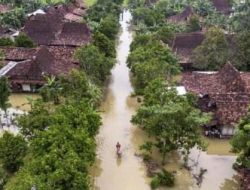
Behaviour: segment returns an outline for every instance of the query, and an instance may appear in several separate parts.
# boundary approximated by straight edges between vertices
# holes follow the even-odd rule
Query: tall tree
[[[236,163],[240,168],[245,168],[250,169],[250,109],[247,114],[238,124],[236,133],[233,138],[231,142],[231,143],[233,147],[233,151],[238,154],[238,157]]]
[[[191,149],[194,147],[202,148],[204,147],[201,138],[199,127],[209,121],[210,117],[208,115],[202,114],[199,110],[194,108],[192,100],[189,95],[182,96],[178,95],[174,87],[170,86],[166,84],[165,80],[161,79],[155,79],[149,84],[145,90],[145,97],[143,105],[139,109],[136,114],[132,119],[132,123],[139,125],[148,135],[153,137],[155,140],[146,142],[147,151],[154,147],[158,149],[162,156],[162,162],[165,163],[167,155],[173,151],[178,150],[183,154],[186,162]]]
[[[194,63],[193,66],[194,67],[198,69],[205,70],[217,70],[220,68],[227,62],[229,54],[229,48],[227,40],[225,35],[223,31],[216,27],[214,27],[209,29],[205,35],[205,38],[200,46],[197,47],[193,52],[192,58]]]
[[[10,94],[10,90],[8,82],[8,79],[7,78],[3,76],[4,77],[0,77],[0,93],[1,91],[0,96],[0,109],[4,110],[5,111],[7,110],[8,106],[9,106],[8,101]]]
[[[26,154],[27,150],[27,143],[22,136],[18,135],[19,136],[15,136],[12,134],[7,132],[6,131],[0,139],[0,159],[4,169],[8,172],[13,173],[17,171],[23,163],[23,159]]]

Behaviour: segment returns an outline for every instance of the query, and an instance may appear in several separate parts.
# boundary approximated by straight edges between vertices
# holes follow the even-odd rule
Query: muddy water
[[[149,178],[146,177],[146,170],[141,159],[134,155],[138,150],[139,145],[143,143],[147,137],[142,131],[131,124],[130,120],[135,111],[138,106],[135,99],[130,97],[133,90],[129,77],[129,71],[126,65],[126,61],[129,51],[129,46],[132,41],[132,33],[128,28],[128,22],[131,18],[130,13],[125,11],[123,18],[120,22],[122,29],[119,39],[120,42],[117,48],[117,63],[112,71],[111,80],[107,90],[107,94],[102,106],[102,119],[103,125],[97,138],[98,148],[96,165],[93,170],[94,180],[94,190],[149,190]],[[183,168],[183,164],[178,154],[174,154],[168,157],[168,163],[165,168],[176,173],[176,186],[169,189],[176,190],[194,190],[198,189],[207,190],[234,190],[238,189],[237,181],[235,177],[236,173],[232,168],[232,164],[235,160],[235,156],[229,152],[230,148],[228,141],[207,140],[209,144],[207,152],[201,152],[195,149],[192,152],[190,158],[190,165],[194,165],[194,162],[199,161],[193,168],[193,171],[188,171]],[[199,173],[200,167],[205,168],[209,171],[204,175],[204,179],[202,184],[199,188],[191,175]],[[116,158],[115,147],[118,140],[122,146],[122,159]],[[154,156],[158,157],[156,153]]]
[[[119,44],[117,48],[117,63],[115,67],[112,71],[111,81],[109,85],[107,95],[102,107],[104,112],[103,117],[103,125],[100,131],[100,135],[98,136],[99,146],[98,150],[99,168],[95,172],[96,177],[95,182],[95,190],[131,190],[135,189],[140,190],[148,190],[149,188],[145,179],[145,171],[140,159],[134,156],[136,145],[130,143],[133,137],[135,128],[131,126],[130,120],[135,108],[134,106],[135,102],[130,96],[133,90],[129,78],[129,71],[126,65],[126,61],[129,51],[129,47],[132,40],[132,33],[128,30],[129,22],[131,18],[130,12],[124,11],[123,20],[120,21],[122,30],[119,39]],[[115,146],[118,140],[121,143],[122,157],[121,159],[116,158]]]
[[[12,108],[19,109],[23,111],[29,111],[31,109],[29,104],[28,99],[38,99],[40,96],[38,94],[22,93],[12,93],[10,97],[9,98],[9,103],[10,103]]]

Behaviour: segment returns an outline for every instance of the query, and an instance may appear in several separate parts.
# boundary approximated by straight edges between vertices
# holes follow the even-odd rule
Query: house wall
[[[229,136],[230,136],[234,135],[235,131],[235,127],[233,127],[223,126],[221,129],[222,135]]]
[[[22,84],[22,90],[25,92],[30,92],[31,90],[31,86],[28,84]]]

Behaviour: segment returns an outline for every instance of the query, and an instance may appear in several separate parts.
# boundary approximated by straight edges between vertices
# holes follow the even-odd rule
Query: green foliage
[[[26,162],[22,169],[15,177],[10,180],[6,186],[6,189],[29,189],[34,185],[40,189],[44,190],[49,189],[60,189],[64,190],[73,189],[90,189],[90,180],[88,174],[89,169],[95,159],[95,137],[101,124],[101,119],[99,115],[87,101],[79,100],[72,100],[68,99],[63,105],[58,106],[52,110],[41,102],[33,105],[29,115],[22,116],[19,121],[22,133],[32,135],[28,135],[30,142],[30,157],[28,162]]]
[[[163,22],[164,20],[164,16],[158,12],[156,10],[144,7],[140,7],[136,9],[132,12],[133,18],[133,23],[137,25],[140,23],[142,23],[144,24],[148,27],[156,26],[158,24]]]
[[[235,66],[241,70],[250,71],[250,31],[243,31],[236,34],[236,43],[235,53],[233,59],[234,60],[233,62]]]
[[[5,77],[0,77],[0,93],[1,91],[0,96],[0,109],[3,109],[5,112],[8,107],[9,106],[8,101],[10,94],[10,90],[8,82],[8,79]]]
[[[174,32],[172,28],[168,25],[166,25],[158,29],[155,35],[156,35],[156,38],[162,41],[167,44],[171,44],[169,43],[173,40],[174,36]]]
[[[193,54],[192,58],[194,63],[193,66],[194,67],[201,70],[217,70],[219,69],[227,62],[229,54],[229,49],[227,40],[225,35],[223,31],[218,28],[214,27],[208,30],[203,41],[201,45],[196,48],[193,52]]]
[[[14,44],[14,42],[9,38],[0,38],[0,46],[13,46]]]
[[[248,110],[248,112],[246,116],[240,121],[237,127],[237,131],[233,138],[232,137],[231,143],[233,147],[233,151],[236,153],[238,153],[237,164],[240,167],[246,168],[250,169],[250,110]]]
[[[195,147],[200,148],[204,148],[203,143],[200,136],[199,127],[209,121],[210,117],[206,114],[202,114],[199,110],[194,108],[194,107],[186,96],[181,96],[177,95],[175,88],[166,84],[165,80],[159,79],[155,79],[147,87],[144,92],[145,96],[143,105],[139,108],[135,116],[133,116],[132,121],[133,123],[138,125],[150,136],[155,137],[154,147],[158,149],[162,156],[162,162],[165,163],[165,160],[168,153],[175,150],[180,150],[184,157],[187,157],[189,153],[191,148]]]
[[[84,99],[91,103],[95,106],[99,105],[99,103],[101,99],[101,92],[100,88],[99,88],[90,81],[85,73],[85,72],[80,71],[76,70],[73,70],[68,77],[62,77],[60,80],[63,94],[60,94],[66,98],[71,98],[75,100],[80,100]]]
[[[172,76],[179,73],[180,69],[179,65],[177,64],[177,60],[173,54],[172,54],[170,49],[157,40],[153,39],[153,38],[146,35],[137,38],[135,42],[131,44],[132,49],[135,48],[130,54],[128,58],[128,66],[130,67],[133,74],[133,80],[137,93],[142,93],[143,89],[153,80],[156,78],[161,77],[168,79],[171,79]],[[146,39],[148,38],[152,38],[148,41]],[[139,45],[142,44],[142,46]]]
[[[60,101],[59,97],[62,90],[61,84],[60,83],[56,78],[55,76],[44,76],[46,80],[46,84],[40,89],[40,94],[42,97],[43,101],[47,102],[52,101],[53,101],[55,105],[60,103]]]
[[[189,21],[187,28],[188,32],[193,32],[198,31],[202,28],[200,26],[199,17],[197,16],[192,16]]]
[[[18,29],[19,28],[24,25],[25,19],[25,12],[23,8],[16,8],[12,10],[0,15],[0,21],[1,25],[5,26],[6,27]]]
[[[7,173],[4,169],[0,167],[0,190],[4,190],[4,187],[7,182],[9,177]]]
[[[102,19],[107,17],[108,16],[112,16],[115,18],[119,18],[119,15],[121,11],[121,9],[120,5],[115,3],[110,0],[106,0],[108,1],[97,1],[97,3],[96,3],[87,10],[87,20],[97,22],[97,23],[101,22]]]
[[[106,36],[111,39],[115,39],[116,36],[119,30],[119,23],[117,18],[111,15],[108,15],[108,16],[102,19],[100,23],[100,25],[98,29],[98,30]]]
[[[175,183],[175,179],[174,175],[170,173],[164,169],[161,171],[163,172],[157,173],[157,175],[152,179],[151,184],[150,183],[152,189],[155,189],[161,186],[173,187]]]
[[[26,154],[27,150],[27,144],[23,137],[19,135],[18,136],[14,136],[14,135],[7,132],[6,131],[0,139],[0,159],[4,169],[8,172],[13,173],[17,171],[23,163],[23,159]]]
[[[32,42],[31,38],[26,35],[27,34],[22,33],[16,37],[15,41],[15,45],[18,47],[25,47],[30,48],[35,47],[35,45],[33,41]]]
[[[102,84],[105,80],[107,76],[108,74],[109,76],[110,71],[113,66],[113,60],[109,58],[105,57],[106,56],[102,53],[100,51],[96,46],[92,45],[88,45],[77,49],[76,54],[75,52],[75,57],[79,60],[81,68],[83,69],[90,78],[98,84]]]
[[[105,56],[109,57],[113,57],[114,58],[116,53],[115,49],[115,45],[114,41],[111,40],[106,36],[100,32],[99,33],[98,31],[94,33],[93,38],[93,43],[97,48],[98,46],[99,50],[105,54]]]

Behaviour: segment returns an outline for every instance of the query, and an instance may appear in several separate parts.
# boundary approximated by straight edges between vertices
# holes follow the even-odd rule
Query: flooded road
[[[126,60],[129,53],[129,47],[132,41],[132,33],[128,30],[129,22],[131,18],[130,12],[124,11],[123,20],[120,21],[122,30],[119,39],[119,44],[117,48],[117,63],[112,72],[111,80],[107,92],[106,98],[102,106],[103,113],[102,118],[103,125],[98,136],[98,142],[99,146],[97,154],[100,164],[95,172],[96,177],[95,182],[95,190],[150,190],[145,178],[145,169],[140,159],[134,156],[136,146],[131,143],[136,128],[131,125],[130,120],[133,114],[134,114],[136,101],[129,97],[133,91],[129,77],[129,71],[126,65]],[[122,157],[120,160],[116,156],[116,150],[115,146],[118,140],[121,143]]]
[[[34,100],[39,98],[40,96],[38,94],[24,93],[12,93],[9,98],[9,103],[10,103],[12,108],[24,111],[29,111],[31,108],[29,104],[28,98],[29,99],[34,99]]]
[[[147,138],[142,131],[130,123],[131,118],[138,106],[135,98],[129,97],[133,91],[129,76],[129,70],[126,65],[126,60],[129,53],[129,47],[132,41],[132,32],[128,29],[131,16],[128,11],[124,11],[123,20],[120,21],[122,30],[119,39],[119,43],[117,49],[117,64],[113,69],[109,85],[108,85],[106,97],[101,107],[103,125],[97,138],[98,147],[96,164],[92,172],[94,176],[94,190],[150,190],[149,184],[150,180],[146,175],[146,169],[141,159],[134,154],[139,152],[138,148]],[[194,190],[198,189],[207,190],[238,190],[238,184],[235,178],[236,172],[232,169],[232,165],[236,157],[229,152],[230,148],[228,141],[212,140],[205,139],[209,144],[207,152],[200,152],[194,148],[190,156],[190,165],[194,165],[193,161],[199,161],[191,172],[183,168],[183,164],[178,154],[169,155],[167,162],[166,169],[175,173],[176,179],[176,185],[172,188],[161,188],[161,190],[165,189],[180,190]],[[201,167],[209,170],[205,173],[202,185],[198,187],[192,175],[198,173]],[[120,142],[122,151],[122,159],[116,158],[116,150],[115,146],[118,141]]]

